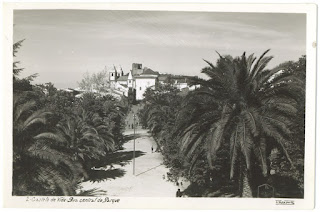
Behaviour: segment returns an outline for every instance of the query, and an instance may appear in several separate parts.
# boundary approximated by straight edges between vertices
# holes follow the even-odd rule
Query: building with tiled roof
[[[158,83],[171,83],[180,90],[192,90],[196,88],[195,86],[191,87],[188,86],[188,82],[191,76],[186,76],[166,74],[161,74],[151,69],[146,67],[142,68],[142,64],[136,63],[132,63],[132,69],[125,76],[122,69],[119,65],[118,67],[114,66],[109,71],[109,80],[111,88],[123,93],[127,97],[130,90],[135,91],[136,100],[141,100],[144,98],[143,94],[145,93],[146,89],[150,87],[156,89]]]
[[[159,74],[160,73],[152,70],[152,69],[145,67],[143,70],[142,74],[140,75],[157,75],[158,77]]]

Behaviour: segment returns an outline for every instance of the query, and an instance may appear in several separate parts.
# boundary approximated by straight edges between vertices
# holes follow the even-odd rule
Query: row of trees
[[[56,89],[51,83],[39,85],[32,85],[31,82],[36,75],[24,78],[18,77],[23,69],[18,68],[18,62],[14,62],[13,68],[13,195],[79,195],[77,191],[79,183],[89,178],[88,173],[92,166],[93,162],[104,159],[113,151],[120,148],[123,143],[124,117],[128,107],[125,99],[121,100],[114,99],[112,96],[99,96],[92,93],[86,93],[80,98],[75,98],[74,94]],[[13,45],[13,55],[15,56],[23,41],[20,41]]]
[[[183,96],[171,85],[160,86],[157,90],[147,90],[145,94],[145,107],[140,113],[140,118],[145,126],[149,128],[156,140],[164,156],[166,165],[170,167],[174,178],[184,176],[193,183],[190,187],[192,195],[217,195],[225,195],[231,193],[238,196],[247,197],[257,196],[257,186],[266,183],[270,184],[275,187],[278,196],[287,197],[303,197],[304,147],[305,82],[306,57],[302,57],[296,62],[286,62],[270,70],[265,68],[273,56],[267,56],[268,50],[257,59],[253,54],[248,56],[244,53],[241,57],[221,56],[215,65],[206,60],[207,66],[201,70],[209,79],[193,78],[191,85],[200,85],[200,88]]]

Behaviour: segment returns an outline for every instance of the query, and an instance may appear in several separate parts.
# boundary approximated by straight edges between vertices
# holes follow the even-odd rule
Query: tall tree
[[[20,73],[25,69],[23,68],[18,67],[18,63],[19,65],[20,61],[14,61],[13,64],[13,88],[14,92],[31,91],[32,89],[31,81],[32,81],[39,75],[37,74],[33,74],[27,77],[23,78],[19,78]],[[21,40],[13,44],[13,57],[16,57],[18,52],[18,51],[22,45],[22,44],[24,41],[25,40]]]
[[[293,123],[291,126],[293,133],[288,152],[288,154],[296,156],[291,159],[296,169],[291,169],[287,161],[281,159],[281,155],[276,152],[279,152],[275,149],[276,154],[271,155],[271,162],[275,171],[276,169],[276,176],[288,177],[293,180],[298,184],[300,191],[296,191],[292,190],[296,194],[289,194],[293,196],[297,195],[299,197],[303,196],[304,186],[304,167],[305,145],[305,95],[297,95],[298,103],[298,111],[295,117],[292,119]],[[287,70],[285,71],[290,72],[295,76],[301,80],[303,92],[305,94],[306,67],[306,56],[304,55],[300,57],[298,61],[291,61],[285,62],[276,67],[276,69]],[[297,186],[293,185],[291,186]]]
[[[143,109],[139,111],[139,118],[143,124],[146,124],[155,138],[158,143],[157,147],[159,148],[158,150],[163,147],[162,143],[166,142],[169,138],[171,134],[171,130],[173,129],[177,112],[178,112],[182,98],[183,97],[179,95],[180,91],[171,84],[159,84],[156,89],[148,88],[144,94],[144,99],[145,105]]]
[[[72,162],[71,158],[66,154],[59,151],[56,143],[46,139],[39,138],[38,136],[45,133],[45,127],[48,123],[48,118],[52,113],[42,110],[37,108],[36,102],[32,100],[25,100],[23,94],[17,94],[14,96],[13,109],[13,195],[75,195],[75,187],[81,177],[86,175],[80,163]]]
[[[117,148],[120,148],[123,142],[123,136],[122,134],[124,130],[124,121],[126,112],[128,107],[126,99],[118,100],[111,95],[102,96],[92,93],[84,93],[82,97],[78,103],[78,105],[85,109],[85,111],[90,111],[97,114],[101,119],[104,125],[105,125],[109,128],[110,132],[113,136],[114,143]]]
[[[96,128],[88,124],[87,121],[89,115],[79,114],[75,114],[72,116],[67,116],[58,123],[56,127],[57,128],[56,132],[50,133],[46,132],[46,133],[39,134],[36,138],[50,140],[60,142],[63,148],[61,150],[72,156],[72,160],[80,162],[85,165],[89,161],[93,159],[98,159],[106,155],[107,151],[113,149],[113,142],[112,137],[105,141],[105,137],[98,132],[99,129],[100,133],[105,127],[104,125],[97,126],[98,130]]]
[[[106,70],[102,70],[102,71],[95,73],[91,74],[88,72],[87,72],[83,75],[83,79],[79,82],[78,83],[79,87],[84,90],[87,91],[93,92],[95,90],[99,92],[106,92],[107,90],[110,86],[109,82],[108,73]]]
[[[239,181],[240,195],[244,197],[253,197],[252,188],[253,184],[252,177],[253,172],[258,166],[264,176],[268,176],[268,166],[267,155],[275,145],[280,149],[290,163],[292,162],[287,151],[291,131],[292,119],[297,114],[297,96],[303,96],[302,81],[289,71],[281,69],[265,70],[266,66],[273,56],[266,56],[268,49],[258,59],[252,54],[248,57],[244,54],[240,57],[234,58],[220,56],[216,66],[205,60],[208,66],[202,69],[202,73],[206,74],[209,79],[194,79],[192,83],[202,86],[187,97],[180,115],[186,117],[179,125],[177,129],[177,134],[182,143],[181,150],[193,164],[205,153],[211,168],[216,160],[218,150],[222,147],[222,142],[229,142],[230,152],[230,177],[234,178],[237,173]]]

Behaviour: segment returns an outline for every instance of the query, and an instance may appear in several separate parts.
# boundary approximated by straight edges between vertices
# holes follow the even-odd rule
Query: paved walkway
[[[87,190],[95,188],[106,191],[108,196],[135,197],[175,197],[175,193],[179,187],[183,191],[188,184],[184,182],[184,187],[177,186],[172,182],[166,181],[163,177],[169,170],[162,164],[163,160],[161,153],[151,153],[151,146],[155,151],[156,147],[156,144],[154,140],[146,130],[138,129],[136,131],[137,137],[135,140],[136,153],[135,164],[135,175],[133,175],[133,164],[131,155],[129,155],[130,159],[122,166],[119,164],[112,164],[112,170],[121,170],[125,174],[114,179],[108,178],[105,180],[97,182],[92,182],[88,181],[81,184],[83,186],[83,190]],[[124,153],[128,154],[132,154],[133,148],[133,138],[124,144],[124,149],[116,153],[119,154]],[[133,136],[133,129],[128,129],[125,134],[128,136]],[[106,172],[110,171],[110,166],[108,167],[94,167],[97,169],[106,168]]]
[[[140,124],[139,119],[139,115],[138,117],[139,110],[143,108],[143,105],[139,104],[141,105],[132,105],[132,106],[125,120],[126,127],[128,128],[133,129],[134,122],[137,126],[138,125]],[[136,116],[135,121],[134,120],[134,115]]]

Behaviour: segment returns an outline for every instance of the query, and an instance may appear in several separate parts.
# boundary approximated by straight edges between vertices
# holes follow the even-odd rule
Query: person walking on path
[[[151,148],[152,154],[153,152],[153,145]]]
[[[182,193],[179,188],[176,193],[176,197],[182,197]]]

